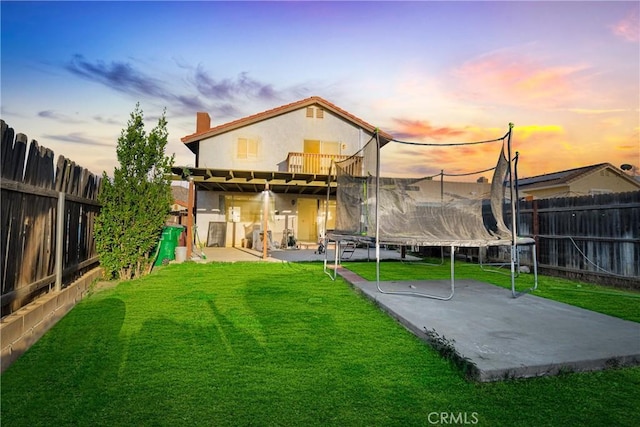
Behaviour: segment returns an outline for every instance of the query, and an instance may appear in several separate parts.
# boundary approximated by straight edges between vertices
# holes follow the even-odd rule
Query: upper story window
[[[258,144],[257,140],[248,138],[238,138],[237,143],[237,159],[254,159],[258,157]]]
[[[337,155],[341,155],[341,144],[337,142],[324,141],[316,140],[304,140],[304,145],[303,152],[306,154],[318,154]]]
[[[313,118],[315,115],[315,118],[322,119],[324,116],[324,110],[321,108],[311,107],[307,107],[306,110],[306,117],[309,118]]]

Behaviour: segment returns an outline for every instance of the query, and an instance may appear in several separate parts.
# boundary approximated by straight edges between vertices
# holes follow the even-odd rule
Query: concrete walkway
[[[492,381],[504,379],[551,375],[566,372],[599,370],[619,366],[640,365],[640,323],[631,322],[528,294],[514,299],[510,290],[472,280],[457,280],[454,297],[447,302],[417,296],[380,293],[375,282],[369,282],[341,267],[339,274],[417,336],[426,341],[440,340],[435,345],[448,345],[454,348],[459,361],[463,359],[472,364],[471,377],[479,381]],[[381,282],[380,287],[385,291],[414,291],[446,296],[450,291],[450,281]]]

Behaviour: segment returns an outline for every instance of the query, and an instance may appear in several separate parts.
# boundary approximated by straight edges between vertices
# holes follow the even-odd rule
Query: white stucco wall
[[[350,155],[357,152],[371,137],[359,128],[324,109],[324,118],[306,117],[306,108],[297,110],[204,140],[200,142],[198,167],[245,170],[268,171],[279,171],[285,163],[289,152],[303,152],[304,146],[304,140],[317,140],[341,143],[341,154]],[[256,159],[237,159],[237,141],[239,137],[258,140],[258,155]]]

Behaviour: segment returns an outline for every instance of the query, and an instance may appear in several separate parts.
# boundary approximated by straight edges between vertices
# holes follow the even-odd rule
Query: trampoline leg
[[[511,280],[512,294],[515,299],[518,295],[516,294],[515,285],[515,271],[514,273],[515,267],[515,260],[514,262],[516,247],[514,243],[511,247]]]
[[[446,298],[447,300],[452,298],[454,294],[455,284],[455,247],[451,246],[450,254],[450,258],[451,284],[451,292],[448,298]]]
[[[484,261],[482,246],[478,248],[479,254],[479,265],[481,269],[486,272],[491,272],[510,276],[512,273],[500,271],[498,270],[503,267],[507,264],[505,263],[494,263],[488,262],[485,264]],[[485,268],[486,264],[488,266],[494,265],[498,267],[498,269]],[[515,277],[519,277],[519,272],[517,272]],[[519,261],[515,264],[519,265]]]
[[[532,252],[532,256],[534,275],[534,285],[533,290],[536,290],[538,286],[538,281],[537,260],[537,248],[535,243],[534,242]]]
[[[537,289],[538,285],[537,264],[536,250],[536,246],[534,243],[532,246],[532,254],[534,274],[534,285],[526,290],[520,291],[516,291],[515,286],[514,265],[514,261],[515,251],[517,250],[517,246],[512,246],[512,274],[511,278],[512,288],[512,292],[513,298],[517,298],[523,295],[531,292]]]
[[[327,251],[328,243],[328,239],[325,244],[325,252],[324,269],[324,273],[328,275],[331,279],[331,280],[335,281],[337,277],[338,265],[338,257],[340,246],[340,242],[338,241],[335,242],[335,252],[334,267],[333,272],[328,271],[327,265],[328,255],[328,249]]]
[[[451,293],[447,296],[441,296],[411,291],[386,291],[382,289],[380,285],[379,274],[379,255],[377,258],[377,273],[376,282],[377,288],[379,292],[384,294],[405,295],[411,295],[428,298],[447,301],[451,299],[454,295],[455,283],[455,266],[454,262],[455,254],[455,248],[453,245],[451,248],[450,260],[451,264]]]

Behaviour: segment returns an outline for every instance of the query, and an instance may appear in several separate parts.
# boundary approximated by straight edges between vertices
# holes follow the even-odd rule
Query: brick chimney
[[[206,131],[210,129],[211,127],[211,119],[208,113],[204,112],[197,112],[196,125],[196,133],[201,133]]]

